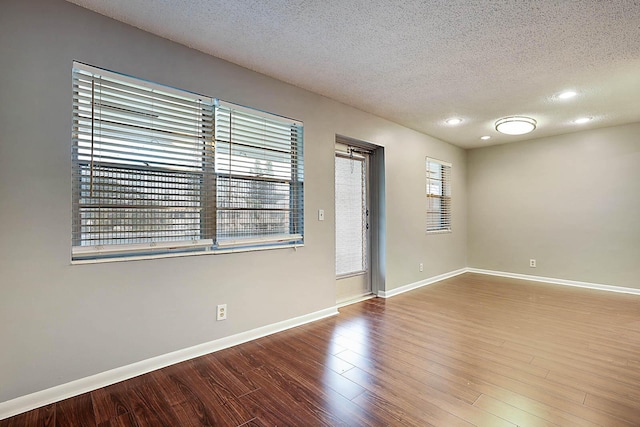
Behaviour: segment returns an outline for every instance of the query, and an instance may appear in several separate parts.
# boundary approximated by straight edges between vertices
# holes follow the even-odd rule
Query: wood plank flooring
[[[472,274],[466,274],[389,299],[373,299],[342,308],[339,315],[179,364],[0,421],[0,427],[19,426],[441,426],[588,426],[623,427],[640,426],[640,297]]]

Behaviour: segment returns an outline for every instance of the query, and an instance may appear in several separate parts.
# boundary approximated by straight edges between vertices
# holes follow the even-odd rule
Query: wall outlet
[[[225,304],[219,304],[221,305],[217,305],[217,318],[216,316],[217,321],[226,320],[227,318],[227,305]]]
[[[423,263],[420,263],[419,266],[419,271],[422,272],[423,272],[424,267]]]
[[[536,268],[536,260],[534,259],[530,259],[529,266],[532,268]]]

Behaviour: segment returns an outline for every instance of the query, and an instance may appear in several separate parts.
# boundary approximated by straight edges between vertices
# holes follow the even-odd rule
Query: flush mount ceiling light
[[[561,93],[558,96],[559,99],[567,99],[575,97],[578,94],[574,91],[569,90]]]
[[[575,124],[583,124],[589,122],[591,119],[591,117],[583,117],[575,120],[574,121]]]
[[[491,138],[491,136],[483,136],[479,138],[482,140],[487,140]]]
[[[528,133],[533,131],[536,127],[537,122],[533,119],[528,117],[518,116],[511,116],[509,117],[501,118],[495,122],[495,129],[499,132],[504,134],[513,135],[520,135]]]
[[[446,120],[446,123],[449,125],[457,125],[461,123],[462,121],[462,119],[458,118],[450,118]]]

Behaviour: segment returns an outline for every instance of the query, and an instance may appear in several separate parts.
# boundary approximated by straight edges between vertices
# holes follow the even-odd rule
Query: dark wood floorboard
[[[528,426],[640,427],[640,297],[467,273],[390,299],[373,299],[341,308],[340,315],[302,326],[169,367],[0,421],[0,427],[61,426],[136,427],[151,426],[236,426],[254,427],[277,426],[479,426],[498,427]]]
[[[56,426],[65,427],[81,426],[92,427],[96,426],[96,424],[92,400],[90,393],[86,393],[75,397],[58,402],[55,409],[56,413]]]

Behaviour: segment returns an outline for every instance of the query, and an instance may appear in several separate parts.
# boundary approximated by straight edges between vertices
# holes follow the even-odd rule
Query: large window
[[[286,119],[221,103],[213,99],[151,83],[74,62],[73,77],[73,204],[72,251],[74,259],[114,257],[149,253],[218,250],[228,246],[251,248],[260,246],[297,244],[302,242],[303,200],[302,124]]]
[[[427,232],[451,232],[451,164],[430,158],[426,158],[426,191],[427,207],[426,211],[427,215]]]

